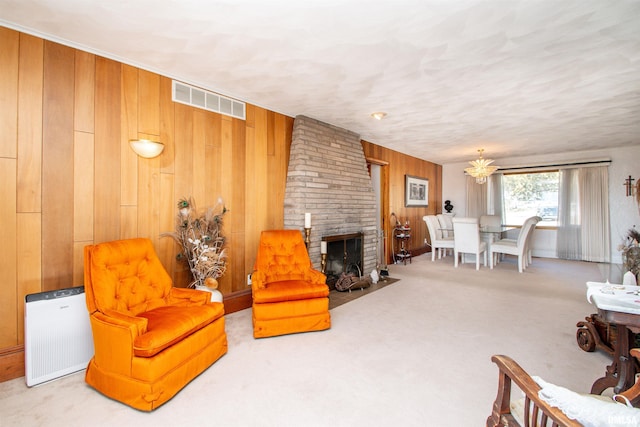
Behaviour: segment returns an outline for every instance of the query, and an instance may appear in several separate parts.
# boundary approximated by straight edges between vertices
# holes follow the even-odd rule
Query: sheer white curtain
[[[504,223],[503,211],[502,178],[502,174],[494,174],[489,176],[486,184],[477,184],[474,177],[466,176],[466,194],[467,198],[466,205],[466,216],[478,218],[482,215],[499,215],[502,219],[502,223]]]
[[[496,173],[488,177],[487,185],[488,193],[488,205],[487,214],[500,216],[501,220],[501,224],[505,224],[504,215],[503,192],[503,185],[502,180],[503,174],[499,173]]]
[[[478,218],[487,212],[487,185],[483,184],[477,184],[474,177],[467,175],[466,178],[466,216],[471,217]]]
[[[565,259],[598,262],[610,262],[609,208],[608,199],[608,168],[604,166],[573,169],[565,169],[560,171],[559,201],[557,239],[557,257]]]

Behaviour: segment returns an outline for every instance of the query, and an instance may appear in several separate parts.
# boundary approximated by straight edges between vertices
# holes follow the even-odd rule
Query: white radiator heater
[[[26,295],[25,300],[25,376],[26,384],[30,387],[48,381],[85,369],[94,352],[93,343],[88,311],[86,306],[84,286]]]

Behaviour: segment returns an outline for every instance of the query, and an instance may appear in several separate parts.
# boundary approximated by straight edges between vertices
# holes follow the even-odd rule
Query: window
[[[522,225],[526,218],[536,215],[543,219],[537,226],[557,226],[558,216],[558,205],[559,171],[546,171],[545,172],[523,173],[503,174],[503,193],[505,224],[510,225]]]

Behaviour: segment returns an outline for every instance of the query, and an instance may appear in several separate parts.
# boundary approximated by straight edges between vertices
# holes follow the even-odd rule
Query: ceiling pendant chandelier
[[[486,183],[487,177],[494,173],[498,168],[497,166],[492,166],[490,165],[494,160],[482,158],[482,154],[485,149],[479,149],[479,158],[476,160],[468,162],[474,167],[465,168],[465,172],[470,175],[476,179],[476,183],[481,184]]]

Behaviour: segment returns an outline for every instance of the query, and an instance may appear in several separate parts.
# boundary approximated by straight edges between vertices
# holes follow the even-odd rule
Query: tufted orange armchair
[[[325,275],[313,268],[300,231],[296,230],[271,230],[262,232],[252,278],[252,293],[253,299],[252,312],[254,337],[259,338],[301,332],[324,330],[330,328],[331,322],[328,306],[329,291]]]
[[[136,238],[85,246],[84,270],[86,302],[90,315],[94,344],[94,355],[87,368],[85,379],[87,383],[105,395],[140,410],[152,411],[170,399],[188,383],[227,352],[223,304],[210,302],[210,293],[189,289],[172,287],[172,281],[160,262],[149,239]]]

